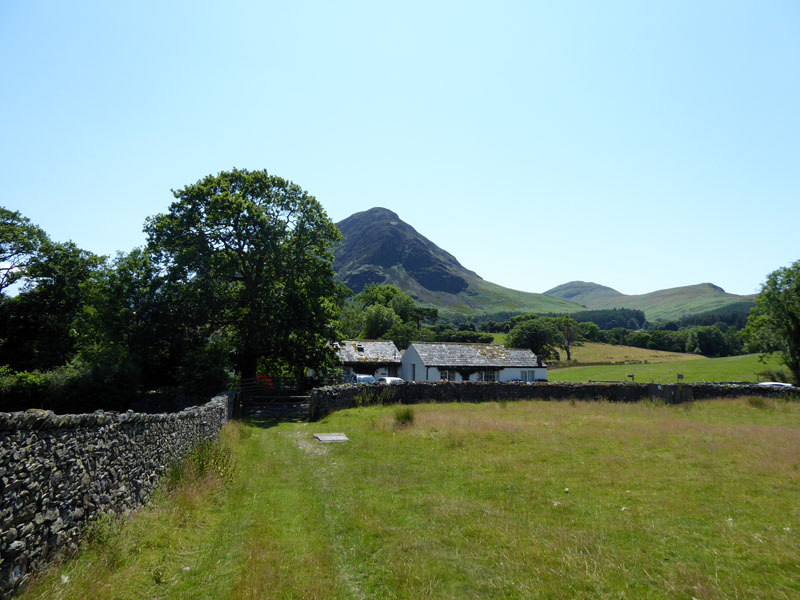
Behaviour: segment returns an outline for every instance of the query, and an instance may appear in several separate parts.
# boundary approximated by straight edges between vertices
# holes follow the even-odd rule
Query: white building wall
[[[503,382],[514,381],[525,381],[529,382],[539,380],[547,380],[547,371],[546,367],[528,367],[526,368],[513,368],[503,369],[500,373],[498,380]]]
[[[426,371],[421,359],[412,344],[403,354],[401,364],[399,371],[399,376],[405,381],[425,381]]]
[[[401,378],[406,381],[441,381],[442,372],[436,367],[425,367],[412,342],[402,356],[402,361],[398,373]],[[526,368],[508,368],[498,370],[497,381],[503,382],[514,381],[532,381],[538,379],[547,380],[547,372],[546,367],[530,367]],[[468,381],[479,381],[479,373],[470,373]],[[457,372],[454,381],[462,381],[462,375]],[[488,371],[496,369],[485,369]],[[525,370],[526,375],[522,376]],[[532,378],[529,373],[533,373]]]
[[[498,381],[502,382],[506,382],[518,380],[521,380],[522,378],[521,368],[506,368],[499,371]]]

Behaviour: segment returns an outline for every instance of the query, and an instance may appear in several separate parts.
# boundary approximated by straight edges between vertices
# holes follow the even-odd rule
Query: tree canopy
[[[24,276],[24,269],[37,254],[41,247],[47,240],[46,234],[26,217],[22,216],[18,211],[12,211],[0,206],[0,293]]]
[[[555,348],[560,342],[561,334],[552,319],[542,317],[542,318],[533,317],[519,321],[509,333],[506,342],[509,347],[516,348],[527,348],[533,351],[538,357],[549,358],[556,354]]]
[[[800,385],[800,259],[788,267],[781,268],[769,274],[758,295],[744,331],[748,341],[748,348],[752,351],[758,351],[762,353],[781,352],[784,362],[789,369],[796,383]]]
[[[72,242],[58,243],[45,239],[40,245],[35,254],[27,260],[21,292],[13,298],[5,298],[0,308],[0,316],[4,325],[0,349],[0,362],[18,370],[45,369],[64,365],[74,356],[78,339],[73,323],[82,313],[89,289],[105,263],[105,259],[79,248]]]
[[[437,309],[424,307],[416,304],[414,300],[394,285],[380,284],[370,284],[365,287],[363,291],[352,298],[343,309],[340,319],[340,333],[345,337],[369,339],[390,339],[401,349],[406,348],[413,339],[419,341],[432,339],[433,333],[422,325],[435,321],[438,315]]]
[[[180,283],[200,314],[207,337],[226,334],[231,335],[236,367],[244,378],[255,377],[260,358],[293,366],[321,367],[330,358],[326,343],[335,337],[335,322],[344,293],[342,286],[334,282],[332,246],[340,239],[340,233],[316,200],[295,184],[262,171],[235,170],[208,177],[174,192],[175,199],[168,212],[148,219],[145,229],[149,240],[149,248],[169,279]]]

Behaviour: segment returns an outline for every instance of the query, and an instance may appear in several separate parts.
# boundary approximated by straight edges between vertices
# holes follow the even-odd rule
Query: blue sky
[[[0,205],[22,212],[58,240],[70,239],[92,252],[111,255],[144,244],[144,219],[168,209],[172,190],[230,168],[264,169],[293,181],[315,195],[335,222],[374,206],[385,206],[484,278],[515,289],[540,292],[570,280],[594,281],[630,294],[709,281],[740,294],[755,293],[770,271],[800,259],[800,3],[795,1],[543,2],[92,2],[5,1],[0,4]]]

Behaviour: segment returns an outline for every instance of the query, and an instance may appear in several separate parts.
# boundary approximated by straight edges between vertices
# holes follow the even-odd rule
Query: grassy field
[[[693,354],[659,351],[633,347],[590,342],[572,349],[572,360],[578,363],[604,363],[608,364],[623,363],[661,363],[692,360],[707,360],[704,356]]]
[[[224,435],[238,463],[238,473],[227,487],[214,478],[187,482],[123,523],[100,528],[84,552],[41,577],[23,598],[677,598],[800,598],[800,403],[742,399],[700,402],[683,406],[562,402],[419,405],[400,413],[398,407],[375,407],[338,412],[319,423],[281,423],[271,427],[230,424]],[[321,445],[313,440],[312,432],[346,432],[351,442]]]
[[[789,373],[776,355],[765,363],[760,362],[757,355],[740,356],[698,360],[694,359],[651,364],[607,365],[548,369],[548,380],[556,382],[619,381],[630,381],[627,375],[634,374],[636,382],[673,383],[677,381],[677,373],[683,374],[685,383],[694,382],[732,381],[756,382],[765,378],[758,373],[768,370],[780,370]]]
[[[504,344],[506,343],[507,335],[509,334],[503,333],[491,333],[494,337],[493,343],[498,344]]]

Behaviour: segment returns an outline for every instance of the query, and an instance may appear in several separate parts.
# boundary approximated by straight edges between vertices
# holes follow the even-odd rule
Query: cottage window
[[[497,382],[497,371],[484,371],[478,373],[478,381],[489,382]]]

